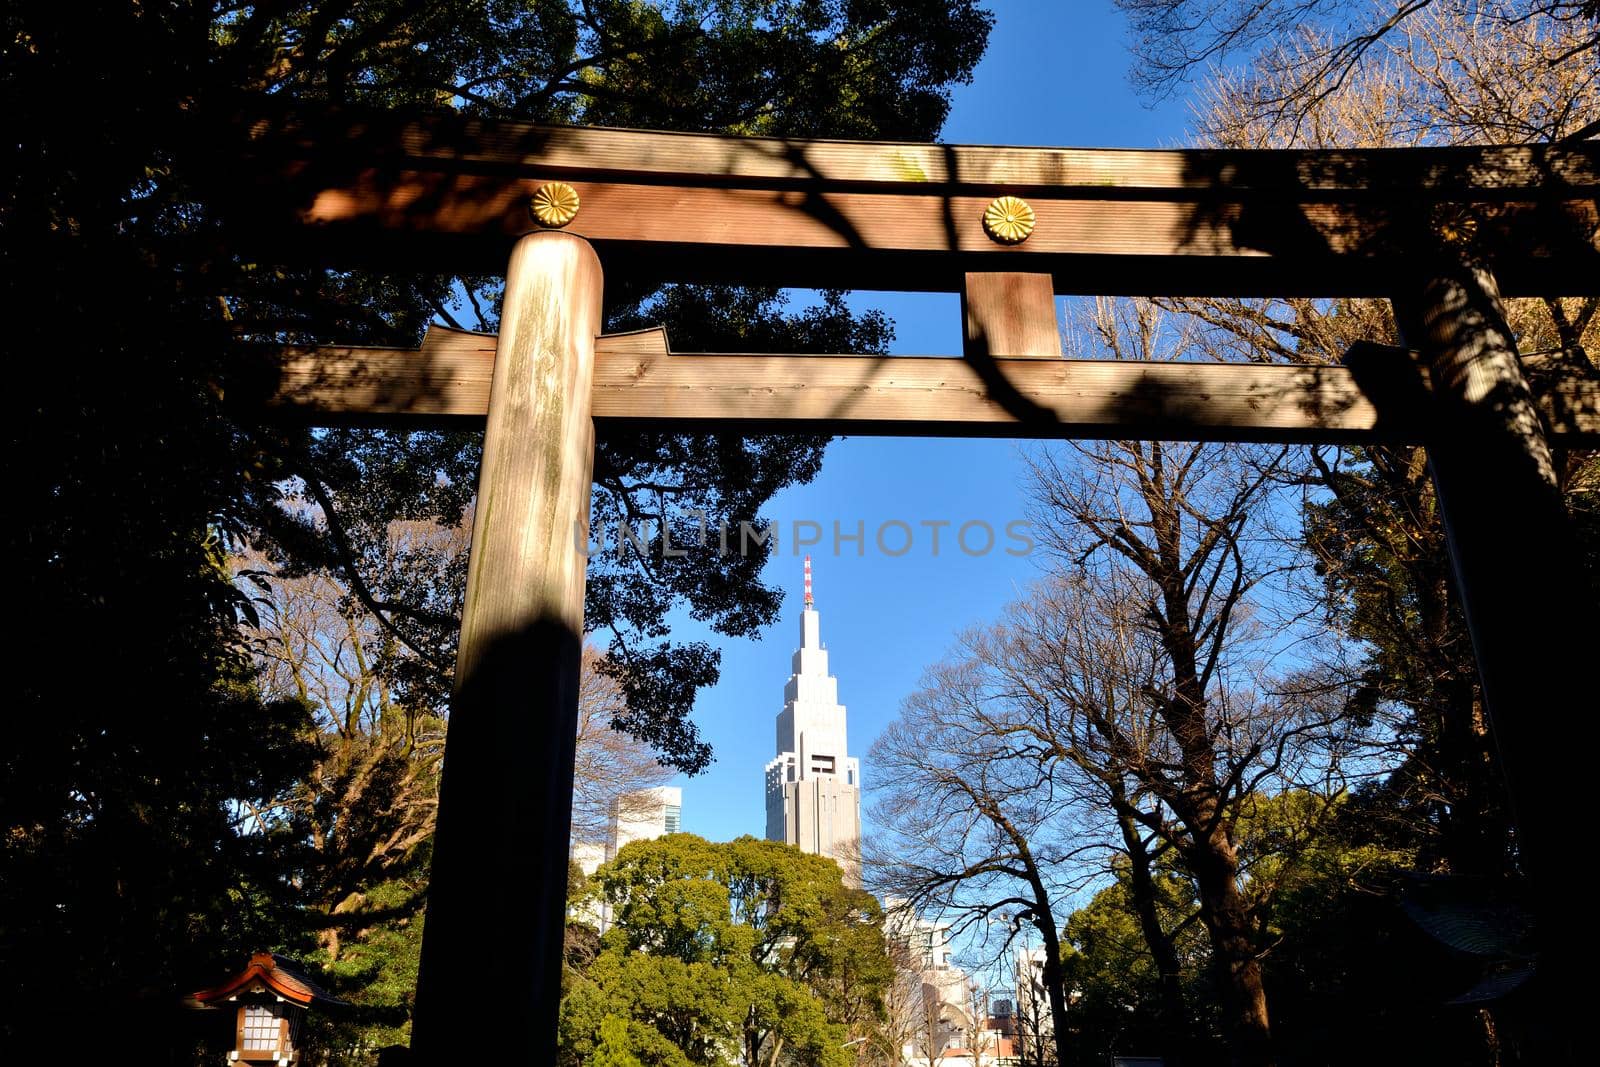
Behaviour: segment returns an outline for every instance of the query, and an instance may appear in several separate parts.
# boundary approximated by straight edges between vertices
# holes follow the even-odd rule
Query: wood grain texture
[[[639,177],[654,181],[888,186],[967,185],[1030,189],[1038,187],[1146,190],[1263,190],[1300,196],[1331,192],[1394,190],[1483,193],[1547,187],[1551,181],[1592,191],[1600,184],[1600,157],[1588,145],[1339,150],[1172,150],[958,145],[753,137],[617,129],[547,126],[445,113],[422,115],[332,108],[323,111],[241,116],[240,126],[246,141],[260,157],[308,158],[314,153],[410,160],[458,170],[544,170],[555,176]]]
[[[247,122],[245,144],[219,150],[211,190],[239,245],[326,262],[374,261],[466,270],[496,262],[512,239],[533,228],[527,202],[541,183],[557,177],[576,187],[583,205],[568,230],[594,241],[610,274],[654,279],[958,291],[967,271],[1050,273],[1057,292],[1198,295],[1388,295],[1442,235],[1470,230],[1480,251],[1493,260],[1505,291],[1530,295],[1600,291],[1600,145],[1305,152],[1143,151],[996,148],[763,140],[616,130],[543,128],[442,117],[415,119],[335,113],[316,119]],[[1019,246],[997,246],[981,230],[982,210],[997,192],[1025,194],[1039,216],[1035,233]]]
[[[507,278],[501,332],[497,335],[472,544],[477,547],[470,562],[457,674],[470,673],[479,642],[524,626],[531,618],[556,617],[581,633],[585,559],[573,550],[572,522],[588,518],[593,435],[590,412],[602,279],[598,258],[583,240],[566,233],[539,233],[521,239],[514,248]]]
[[[1150,436],[1177,439],[1318,441],[1423,440],[1429,429],[1425,376],[1403,350],[1365,344],[1353,349],[1347,366],[1299,367],[1246,364],[1154,363],[993,358],[971,359],[890,356],[701,355],[669,354],[659,330],[598,340],[593,383],[593,415],[603,429],[648,425],[687,429],[769,429],[865,435],[1065,438]],[[421,425],[483,418],[494,337],[435,328],[421,350],[335,348],[286,350],[270,362],[282,370],[272,387],[235,397],[239,408],[268,407],[283,415],[323,422],[374,421]],[[1542,383],[1535,402],[1555,441],[1600,444],[1600,386],[1569,376]]]
[[[533,1063],[553,1060],[560,984],[586,563],[574,533],[588,520],[593,457],[592,378],[602,296],[601,266],[592,248],[571,234],[539,233],[516,242],[507,274],[501,330],[493,359],[475,361],[490,374],[485,435],[434,845],[412,1050],[422,1064],[486,1063],[504,1059],[504,1034],[482,1023],[481,989],[492,988],[505,1000],[504,1023],[518,1033]]]
[[[597,243],[611,269],[656,257],[665,276],[689,280],[720,279],[757,269],[790,285],[836,284],[834,272],[859,267],[850,282],[872,288],[957,288],[963,271],[1021,271],[1053,274],[1057,292],[1108,291],[1100,263],[1125,258],[1138,264],[1137,283],[1125,274],[1113,284],[1155,294],[1214,292],[1363,295],[1389,291],[1415,249],[1433,244],[1429,218],[1438,207],[1416,198],[1301,202],[1292,197],[1107,199],[1102,196],[1030,196],[1038,220],[1031,236],[1019,245],[998,245],[981,228],[990,196],[930,191],[875,192],[746,188],[573,181],[584,206],[566,230]],[[305,190],[304,203],[281,219],[283,235],[302,233],[345,247],[398,247],[399,236],[429,237],[437,254],[449,255],[446,239],[508,241],[532,228],[526,204],[548,174],[527,178],[442,172],[370,170],[344,185]],[[1520,285],[1550,284],[1547,272],[1561,268],[1563,292],[1600,291],[1600,215],[1591,197],[1551,201],[1509,201],[1474,205],[1475,238]]]
[[[993,273],[967,273],[962,291],[963,335],[963,354],[969,358],[989,357],[1038,358],[1061,359],[1062,351],[1051,275],[1014,272]]]
[[[1470,635],[1495,752],[1517,827],[1518,851],[1529,883],[1541,980],[1556,991],[1580,989],[1592,972],[1592,953],[1569,932],[1571,917],[1592,907],[1591,894],[1570,876],[1571,833],[1563,814],[1588,805],[1592,789],[1586,775],[1551,773],[1575,752],[1593,752],[1600,739],[1590,667],[1595,653],[1596,589],[1586,577],[1586,548],[1562,490],[1559,469],[1492,275],[1477,264],[1445,261],[1394,300],[1397,321],[1431,372],[1438,427],[1426,452],[1447,539],[1457,595]],[[1558,993],[1541,1004],[1554,1061],[1580,1046],[1577,998]]]

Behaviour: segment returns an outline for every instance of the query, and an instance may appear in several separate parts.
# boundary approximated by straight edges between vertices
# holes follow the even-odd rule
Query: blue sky
[[[927,666],[939,660],[963,628],[991,620],[1036,574],[1031,558],[1006,554],[1003,530],[1009,521],[1025,518],[1024,471],[1016,443],[1005,441],[857,438],[834,441],[816,481],[781,493],[767,511],[786,533],[797,519],[821,524],[824,544],[805,550],[786,545],[769,562],[766,579],[790,592],[781,619],[757,641],[722,639],[682,617],[673,625],[675,639],[708,639],[723,650],[722,679],[697,700],[695,719],[716,753],[716,763],[700,776],[675,782],[684,787],[683,828],[716,841],[765,832],[761,768],[774,754],[774,726],[798,633],[803,550],[812,553],[816,602],[842,702],[848,706],[851,753],[861,757],[869,795],[874,779],[868,750]],[[957,143],[1164,148],[1182,143],[1188,112],[1182,101],[1147,108],[1129,86],[1125,22],[1105,0],[989,0],[996,19],[988,51],[971,85],[958,89],[943,141]],[[855,307],[881,307],[896,320],[896,354],[958,354],[961,348],[959,301],[954,294],[857,293]],[[1000,536],[993,552],[967,556],[951,542],[956,528],[969,521],[987,522]],[[882,523],[905,522],[915,532],[911,550],[895,558],[878,551],[873,535]],[[848,534],[863,522],[867,533],[864,555],[849,543],[836,556],[831,535],[835,521]],[[935,556],[928,522],[946,521]],[[893,528],[884,533],[890,549],[897,549],[904,534]],[[968,546],[977,548],[981,529],[972,528]]]

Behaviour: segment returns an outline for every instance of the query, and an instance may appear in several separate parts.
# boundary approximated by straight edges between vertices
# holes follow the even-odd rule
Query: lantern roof
[[[286,957],[268,952],[253,953],[246,968],[216,986],[190,994],[184,1000],[192,1008],[210,1008],[246,993],[267,992],[303,1007],[315,1006],[326,1008],[348,1007],[348,1003],[326,992],[308,977],[296,962]]]

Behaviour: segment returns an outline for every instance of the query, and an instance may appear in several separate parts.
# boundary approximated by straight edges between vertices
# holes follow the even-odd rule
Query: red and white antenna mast
[[[808,554],[804,561],[804,606],[806,610],[812,610],[814,601],[813,599],[812,582],[811,558]]]

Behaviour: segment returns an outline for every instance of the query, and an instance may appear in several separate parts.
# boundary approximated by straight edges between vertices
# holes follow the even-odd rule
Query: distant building
[[[654,787],[622,794],[611,801],[611,837],[606,856],[607,861],[613,860],[624,845],[637,840],[650,840],[681,831],[682,790],[678,787]]]
[[[990,1009],[990,1028],[1000,1035],[1009,1038],[1016,1038],[1016,1014],[1012,990],[1001,989],[991,992]]]
[[[599,866],[614,859],[621,848],[633,841],[650,840],[681,831],[682,791],[680,787],[654,787],[625,793],[613,798],[610,807],[610,834],[605,842],[571,842],[569,856],[586,876],[592,876]],[[609,906],[592,901],[573,913],[573,917],[594,926],[603,933],[610,924]]]
[[[569,857],[579,868],[585,876],[591,876],[607,860],[608,842],[595,842],[573,841],[569,849]]]
[[[906,900],[891,897],[884,900],[884,933],[898,970],[891,1004],[885,1004],[891,1016],[888,1027],[903,1040],[899,1062],[910,1067],[947,1064],[953,1067],[966,1055],[975,1030],[971,985],[965,972],[953,965],[949,923],[919,915]]]
[[[805,591],[800,623],[800,645],[792,659],[792,673],[785,687],[785,704],[776,721],[776,757],[765,766],[766,838],[798,846],[802,851],[830,857],[840,864],[848,884],[860,885],[860,776],[858,760],[847,755],[846,708],[837,701],[837,681],[828,671],[828,652],[820,640],[820,617],[814,606],[811,583],[811,560],[805,559]]]
[[[601,864],[613,860],[624,845],[637,840],[649,840],[681,831],[682,791],[680,787],[653,787],[624,793],[612,799],[610,806],[610,828],[608,838],[603,842],[575,841],[570,844],[569,855],[586,875],[592,875]]]
[[[952,951],[949,944],[950,923],[925,918],[914,911],[907,900],[888,896],[884,901],[884,937],[907,947],[912,964],[924,971],[952,969]]]
[[[1013,1029],[1020,1054],[1032,1062],[1049,1062],[1053,1057],[1054,1029],[1048,990],[1044,975],[1046,956],[1044,947],[1018,946],[1015,957],[1015,1016]]]

